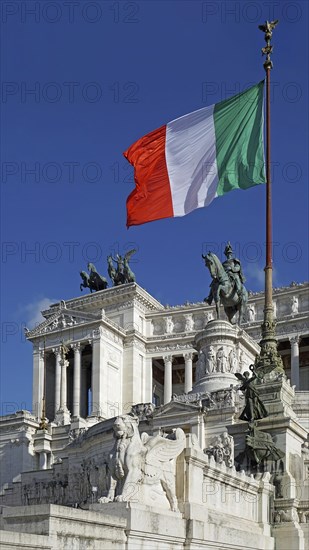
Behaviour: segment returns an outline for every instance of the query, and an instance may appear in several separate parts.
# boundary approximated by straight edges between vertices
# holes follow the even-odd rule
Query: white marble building
[[[260,390],[270,415],[259,422],[285,454],[285,458],[263,474],[234,470],[234,456],[244,449],[247,423],[237,420],[244,403],[234,373],[246,371],[259,351],[260,327],[263,317],[263,293],[250,294],[248,305],[248,322],[240,328],[223,321],[214,321],[215,310],[204,303],[165,307],[134,282],[55,304],[43,313],[45,321],[25,335],[33,347],[33,406],[31,412],[20,411],[0,419],[1,493],[0,538],[4,548],[97,549],[113,547],[127,549],[185,549],[212,548],[288,550],[308,550],[309,453],[306,439],[309,426],[309,285],[292,283],[289,287],[274,289],[274,304],[279,348],[288,380],[264,385]],[[105,504],[99,511],[91,505],[107,491],[108,455],[113,443],[112,430],[114,418],[132,411],[140,417],[140,430],[153,436],[172,433],[173,428],[181,428],[186,436],[185,448],[175,463],[176,490],[180,513],[150,506],[141,498],[126,506],[121,503]],[[233,454],[223,461],[206,454],[227,431],[233,447]],[[46,429],[40,429],[44,407],[48,423]]]
[[[194,336],[214,317],[214,309],[202,303],[170,307],[165,307],[135,283],[118,287],[59,303],[42,312],[46,321],[27,333],[27,339],[33,343],[33,413],[37,418],[41,418],[44,376],[44,364],[46,369],[46,392],[47,416],[50,421],[54,420],[59,409],[70,412],[70,417],[76,419],[110,418],[119,413],[128,411],[133,403],[152,402],[158,405],[169,402],[172,394],[192,391],[197,353],[193,345]],[[280,351],[287,374],[296,390],[309,391],[309,328],[308,321],[309,301],[307,284],[293,284],[289,287],[275,290],[274,299],[276,307],[277,333]],[[260,338],[260,327],[263,317],[263,292],[249,296],[248,310],[255,311],[243,328],[257,343]],[[60,346],[63,341],[69,349],[68,366],[60,367]],[[297,312],[295,308],[295,299],[297,299]],[[246,363],[246,356],[241,359]]]

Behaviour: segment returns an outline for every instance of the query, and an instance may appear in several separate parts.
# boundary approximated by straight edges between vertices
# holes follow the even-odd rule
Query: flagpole
[[[43,372],[43,390],[42,405],[42,409],[41,420],[39,425],[39,429],[42,430],[46,431],[47,429],[46,414],[46,337],[44,337],[44,345]]]
[[[277,351],[277,342],[275,332],[275,325],[273,311],[272,291],[273,287],[272,277],[273,269],[272,246],[272,196],[271,173],[271,127],[270,94],[270,73],[273,67],[273,64],[270,58],[273,48],[271,44],[273,29],[277,26],[278,20],[270,22],[266,21],[264,25],[260,25],[259,29],[263,31],[266,44],[262,49],[262,54],[267,56],[263,65],[266,73],[266,264],[264,269],[265,273],[265,289],[264,318],[262,326],[262,338],[260,342],[261,350],[260,354],[256,360],[256,367],[263,375],[276,369],[282,372],[283,370],[282,360]]]
[[[266,72],[266,255],[265,278],[265,319],[273,316],[272,293],[272,274],[273,270],[272,249],[272,193],[271,170],[271,146],[270,95],[270,73],[273,66],[270,58],[270,54],[272,50],[270,43],[271,36],[268,35],[273,33],[271,32],[268,34],[266,30],[265,35],[266,47],[261,51],[267,55],[266,60],[264,63],[264,68]]]

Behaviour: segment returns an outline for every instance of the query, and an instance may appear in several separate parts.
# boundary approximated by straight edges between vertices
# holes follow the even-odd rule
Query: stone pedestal
[[[308,489],[304,480],[302,449],[307,436],[306,430],[301,425],[292,409],[292,404],[294,397],[294,390],[284,378],[279,379],[255,385],[259,395],[268,412],[268,416],[258,421],[258,429],[265,433],[270,434],[276,447],[285,454],[277,463],[268,464],[268,471],[272,472],[272,482],[275,488],[272,518],[273,528],[272,533],[276,540],[276,549],[281,550],[304,550],[304,533],[300,523],[302,509],[309,498]],[[235,448],[235,457],[245,449],[245,440],[249,427],[247,422],[238,422],[227,427],[229,434],[233,436]]]
[[[65,409],[61,408],[57,411],[55,418],[55,421],[56,425],[67,425],[71,423],[71,416],[70,412],[66,407]]]
[[[83,428],[87,428],[88,426],[87,420],[83,418],[79,417],[72,417],[71,426],[71,430],[74,430]]]
[[[50,468],[51,464],[51,442],[52,438],[50,434],[44,430],[38,430],[34,437],[34,450],[38,457],[38,469],[44,469]]]
[[[192,392],[210,392],[226,388],[239,383],[235,376],[235,372],[243,372],[249,369],[249,365],[254,363],[255,357],[259,352],[259,347],[245,331],[238,326],[222,320],[212,320],[206,325],[205,329],[197,334],[194,342],[194,346],[199,353],[196,375],[197,380],[193,388]]]
[[[89,507],[91,511],[95,511],[105,515],[119,519],[120,517],[126,521],[126,550],[142,550],[146,549],[157,550],[163,549],[172,550],[183,548],[186,537],[186,523],[181,514],[153,506],[147,506],[137,502],[119,503],[114,502],[106,504],[94,504]],[[187,547],[192,548],[189,544]]]

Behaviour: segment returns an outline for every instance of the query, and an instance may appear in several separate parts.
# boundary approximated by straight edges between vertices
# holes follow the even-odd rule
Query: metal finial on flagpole
[[[266,59],[263,65],[266,72],[266,254],[265,277],[265,294],[264,317],[262,327],[261,352],[256,361],[256,368],[260,371],[261,375],[267,374],[275,369],[280,372],[284,372],[281,358],[278,353],[277,348],[277,342],[275,334],[275,325],[273,312],[272,291],[272,223],[272,205],[271,182],[271,162],[270,107],[270,72],[273,67],[270,57],[273,50],[271,43],[272,35],[274,29],[278,23],[278,19],[272,22],[266,21],[264,25],[260,25],[259,29],[264,32],[265,37],[266,46],[262,48],[262,55],[266,55]]]

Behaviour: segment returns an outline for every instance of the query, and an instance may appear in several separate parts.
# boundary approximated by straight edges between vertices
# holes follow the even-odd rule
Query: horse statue
[[[89,279],[90,289],[91,291],[91,287],[96,291],[104,290],[107,288],[108,284],[107,279],[99,274],[96,269],[93,263],[88,263],[88,270],[90,273]]]
[[[83,281],[80,285],[80,292],[81,290],[82,292],[83,288],[90,288],[89,285],[89,275],[85,271],[81,271],[80,274],[81,277]]]
[[[91,293],[95,291],[105,290],[108,285],[106,278],[100,275],[97,271],[93,263],[88,263],[89,276],[85,271],[80,271],[80,275],[83,281],[80,285],[81,292],[84,288],[89,288]]]
[[[210,305],[214,299],[216,310],[218,320],[219,318],[219,309],[220,299],[229,321],[233,324],[235,324],[234,316],[239,312],[239,324],[246,321],[246,306],[248,298],[248,293],[241,281],[236,285],[235,276],[232,278],[224,268],[218,257],[213,253],[209,252],[208,254],[202,256],[205,262],[205,266],[209,269],[212,279],[213,279],[210,285],[210,292],[208,297],[203,300]]]
[[[111,254],[107,257],[108,267],[108,274],[112,281],[114,286],[118,286],[122,284],[128,283],[135,282],[136,278],[133,272],[130,268],[129,263],[130,258],[136,251],[136,249],[132,249],[126,253],[123,257],[121,255],[117,254],[116,258],[113,258]],[[113,262],[117,263],[117,267],[116,269]]]

